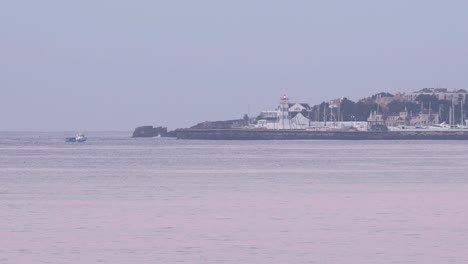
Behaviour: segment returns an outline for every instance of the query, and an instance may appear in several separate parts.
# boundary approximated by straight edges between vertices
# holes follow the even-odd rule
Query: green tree
[[[429,105],[430,106],[432,111],[438,111],[439,107],[439,103],[440,103],[438,99],[435,95],[430,95],[422,94],[418,96],[417,96],[415,100],[421,104],[422,103],[424,107],[424,109],[429,109]]]
[[[407,110],[408,112],[412,112],[415,113],[420,111],[420,106],[418,103],[403,101],[398,100],[394,100],[388,104],[387,107],[389,112],[393,113],[397,113]]]
[[[319,106],[320,105],[314,105],[311,109],[310,117],[311,121],[318,121],[320,120],[319,111],[320,113]]]
[[[372,96],[372,99],[375,99],[379,97],[383,98],[384,97],[394,97],[394,95],[390,93],[385,92],[381,92],[381,93],[376,94]]]
[[[344,98],[341,102],[340,106],[341,114],[343,118],[343,121],[353,121],[355,114],[355,105],[356,103],[346,98]]]
[[[244,114],[243,119],[246,125],[247,123],[247,126],[250,122],[249,121],[250,119],[248,115],[246,114]]]
[[[392,100],[387,106],[388,111],[392,113],[397,113],[403,111],[405,108],[405,103],[403,101],[397,100]]]
[[[448,123],[449,122],[450,110],[452,106],[452,102],[449,100],[439,100],[439,107],[438,109],[440,121]]]
[[[359,102],[355,104],[354,116],[355,116],[356,121],[367,121],[368,118],[371,112],[372,111],[376,111],[377,109],[377,104],[375,103],[371,103]]]
[[[327,122],[330,118],[330,114],[329,103],[325,102],[323,102],[319,105],[318,106],[319,116],[319,120],[322,121],[324,121],[324,112],[327,120]]]

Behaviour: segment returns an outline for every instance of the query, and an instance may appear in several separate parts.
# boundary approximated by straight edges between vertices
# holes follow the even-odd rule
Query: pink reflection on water
[[[468,185],[433,184],[393,185],[322,185],[309,186],[255,186],[245,191],[199,191],[190,187],[169,190],[165,193],[148,192],[137,195],[91,199],[87,197],[78,197],[71,193],[70,198],[49,196],[36,198],[32,195],[10,197],[3,207],[0,224],[0,263],[177,263],[427,263],[463,263],[468,260],[468,228],[466,204],[468,193]]]

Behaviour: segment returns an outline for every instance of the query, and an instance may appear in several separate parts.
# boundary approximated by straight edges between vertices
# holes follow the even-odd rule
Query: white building
[[[290,120],[290,127],[293,129],[304,129],[310,126],[310,120],[306,117],[304,116],[302,112],[291,112],[290,115],[291,119]]]
[[[466,102],[468,98],[468,93],[465,89],[455,90],[449,91],[448,89],[444,88],[425,88],[415,92],[406,95],[408,100],[414,102],[419,95],[432,95],[436,96],[439,100],[446,100],[453,101],[456,103],[460,102],[462,99],[465,103]]]
[[[280,104],[275,111],[262,111],[258,117],[256,128],[271,129],[311,129],[324,130],[342,129],[367,130],[367,122],[339,122],[335,121],[325,122],[311,122],[309,118],[312,109],[308,104],[302,103],[289,103],[289,98],[285,95],[280,99]]]
[[[279,113],[278,109],[273,111],[262,111],[258,117],[257,119],[257,123],[256,127],[258,128],[273,129],[279,129]]]
[[[308,118],[311,108],[308,104],[302,103],[289,103],[289,99],[285,94],[280,100],[280,104],[275,111],[262,111],[258,117],[257,128],[274,129],[304,129],[308,127],[310,122]]]
[[[290,125],[289,106],[289,98],[285,95],[284,94],[280,101],[280,104],[278,110],[279,114],[278,112],[279,119],[278,120],[279,124],[279,129],[291,129]]]
[[[310,108],[309,104],[303,103],[290,103],[289,106],[289,112],[306,112],[311,110],[311,106]]]

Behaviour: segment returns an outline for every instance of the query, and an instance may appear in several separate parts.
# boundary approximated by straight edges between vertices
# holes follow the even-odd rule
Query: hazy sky
[[[0,4],[0,130],[130,130],[139,125],[164,125],[172,128],[188,126],[201,121],[240,118],[245,112],[255,116],[260,111],[274,108],[282,94],[286,93],[295,101],[314,103],[341,96],[348,96],[354,99],[381,91],[411,91],[426,87],[468,88],[468,1],[403,0],[383,1],[368,0],[336,1],[212,0],[182,1],[56,0],[3,0]]]

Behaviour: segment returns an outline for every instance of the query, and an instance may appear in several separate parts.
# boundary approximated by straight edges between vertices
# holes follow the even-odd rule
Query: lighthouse
[[[279,129],[290,129],[290,125],[289,108],[289,100],[287,96],[285,95],[283,95],[280,101],[279,112]]]

